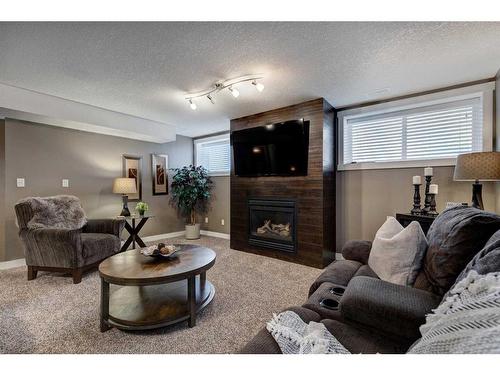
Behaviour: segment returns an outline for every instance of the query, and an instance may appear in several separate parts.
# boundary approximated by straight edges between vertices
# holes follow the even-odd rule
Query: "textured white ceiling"
[[[296,103],[323,96],[335,107],[364,101],[400,95],[493,76],[500,67],[500,23],[343,23],[339,22],[321,23],[194,23],[166,22],[162,23],[0,23],[0,82],[45,93],[177,126],[177,132],[182,135],[197,136],[228,129],[229,119]],[[242,95],[236,100],[226,91],[215,96],[216,106],[205,100],[198,102],[198,111],[192,111],[184,100],[184,94],[204,89],[216,81],[241,75],[263,73],[266,89],[261,94],[248,84],[238,87]]]

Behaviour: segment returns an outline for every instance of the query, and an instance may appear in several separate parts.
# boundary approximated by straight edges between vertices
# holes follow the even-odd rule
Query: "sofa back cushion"
[[[500,229],[500,216],[495,214],[471,207],[458,206],[446,210],[437,217],[429,229],[427,236],[429,246],[423,264],[422,270],[417,277],[414,286],[442,296],[448,291],[464,268],[483,247],[493,234]]]
[[[385,222],[376,233],[369,256],[368,265],[377,275],[382,280],[400,285],[408,286],[412,286],[421,267],[423,257],[427,248],[427,240],[418,222],[412,222],[405,228],[393,217],[387,217]]]
[[[68,195],[60,195],[49,197],[31,197],[23,199],[16,204],[16,212],[18,215],[18,221],[21,228],[33,229],[44,228],[63,229],[74,230],[81,229],[87,222],[86,216],[79,199],[77,197]]]
[[[473,270],[482,275],[494,272],[500,272],[500,230],[497,230],[492,236],[480,252],[476,254],[472,260],[467,265],[455,281],[455,285],[465,278],[468,273]]]

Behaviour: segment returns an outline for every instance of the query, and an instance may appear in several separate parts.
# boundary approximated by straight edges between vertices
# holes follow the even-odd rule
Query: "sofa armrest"
[[[397,336],[415,340],[420,337],[419,327],[425,322],[425,315],[438,306],[441,301],[441,297],[420,289],[394,284],[378,279],[362,276],[352,278],[341,300],[340,311],[346,322],[352,322]]]
[[[125,225],[125,219],[89,219],[86,225],[81,229],[85,233],[103,233],[112,234],[118,237],[120,237],[121,232]]]
[[[78,267],[81,262],[81,231],[79,230],[41,228],[39,229],[22,229],[20,232],[20,237],[25,248],[26,264],[32,266],[72,268]]]
[[[370,241],[356,240],[353,240],[346,242],[341,251],[343,257],[347,260],[351,260],[359,262],[363,264],[367,264],[372,244]]]

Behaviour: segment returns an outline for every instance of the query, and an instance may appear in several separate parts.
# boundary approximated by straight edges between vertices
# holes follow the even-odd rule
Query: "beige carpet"
[[[99,278],[97,272],[86,274],[81,284],[73,285],[71,279],[54,274],[41,272],[36,280],[27,282],[25,266],[0,272],[0,353],[236,353],[269,320],[273,313],[290,306],[301,304],[305,301],[309,286],[319,274],[321,270],[229,249],[229,241],[210,237],[203,237],[197,241],[191,241],[214,249],[218,255],[215,266],[207,272],[207,277],[214,285],[217,291],[214,300],[198,317],[196,327],[188,328],[186,322],[170,327],[150,331],[128,332],[112,329],[104,333],[99,332]],[[165,241],[171,243],[187,242],[179,238]]]

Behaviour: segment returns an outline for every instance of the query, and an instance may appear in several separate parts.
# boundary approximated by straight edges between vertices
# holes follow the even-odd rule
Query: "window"
[[[339,114],[341,129],[340,162],[339,169],[354,169],[387,168],[432,165],[454,165],[454,160],[458,154],[484,150],[492,136],[492,129],[486,126],[492,114],[491,105],[485,105],[483,92],[478,92],[476,87],[476,92],[465,95],[441,98],[437,100],[402,106],[395,108],[395,102],[377,106],[348,111]],[[382,106],[383,110],[373,110]],[[488,96],[488,102],[492,98]],[[482,117],[488,117],[487,121]]]
[[[213,136],[194,140],[195,156],[195,164],[198,166],[202,166],[206,168],[210,175],[229,175],[230,171],[230,145],[229,134],[223,134],[225,135]]]

